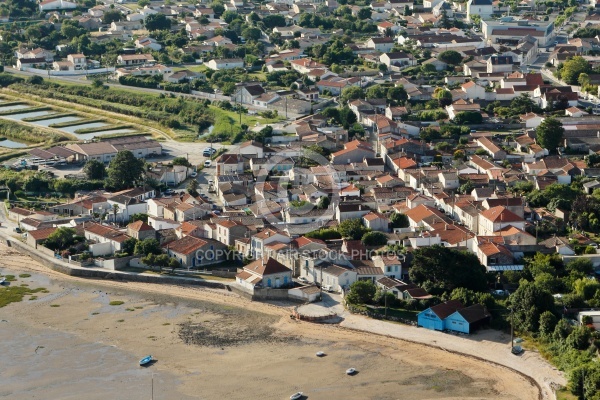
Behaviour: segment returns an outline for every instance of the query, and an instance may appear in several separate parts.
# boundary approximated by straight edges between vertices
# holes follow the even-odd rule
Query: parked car
[[[203,153],[209,153],[211,155],[215,153],[216,153],[217,150],[215,148],[211,147],[203,149]]]
[[[175,193],[176,192],[172,189],[167,189],[164,193],[168,195],[171,195]]]
[[[20,234],[23,233],[22,229],[18,227],[15,227],[14,229],[14,233],[15,232]]]
[[[204,163],[204,167],[211,167],[211,163],[212,164],[211,160],[206,160]]]
[[[195,171],[191,173],[190,176],[193,178],[197,177],[197,171],[196,173]]]
[[[331,292],[330,293],[334,291],[332,285],[323,285],[323,290],[327,292]]]
[[[303,283],[308,283],[308,281],[304,276],[303,278],[302,276],[298,278],[299,281]]]

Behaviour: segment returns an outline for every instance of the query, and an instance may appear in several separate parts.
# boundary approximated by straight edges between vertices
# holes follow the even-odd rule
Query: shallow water
[[[13,105],[3,106],[1,103],[0,106],[0,112],[8,111],[13,110],[17,110],[29,108],[32,108],[32,106],[28,104],[23,104]]]
[[[60,123],[65,122],[70,122],[80,120],[83,118],[76,116],[68,116],[66,117],[61,117],[48,119],[39,121],[33,122],[33,124],[45,127],[47,127],[52,124]]]
[[[10,115],[3,116],[3,118],[5,118],[15,120],[22,120],[26,118],[36,117],[45,115],[49,115],[52,111],[35,111],[33,112],[29,112]]]
[[[12,140],[6,139],[8,140],[4,140],[0,141],[0,147],[11,148],[15,148],[13,149],[19,148],[23,148],[27,147],[27,144],[18,142]]]
[[[92,128],[97,128],[102,127],[108,125],[106,123],[98,122],[93,122],[95,123],[90,123],[71,126],[66,127],[62,128],[57,128],[63,131],[77,135],[78,137],[82,137],[85,135],[77,134],[74,132],[77,130]],[[93,133],[90,135],[98,135],[103,133],[101,132],[97,132],[99,133]]]
[[[11,362],[0,362],[0,375],[3,383],[0,387],[0,398],[23,399],[43,398],[48,399],[117,399],[121,398],[146,400],[151,398],[152,380],[154,380],[154,399],[189,399],[180,393],[170,394],[170,388],[179,381],[172,375],[153,368],[142,368],[137,364],[141,356],[131,354],[109,344],[87,342],[74,335],[50,329],[37,329],[21,326],[8,317],[2,316],[9,322],[2,322],[0,348],[3,359]],[[23,340],[24,331],[27,335],[27,340]]]

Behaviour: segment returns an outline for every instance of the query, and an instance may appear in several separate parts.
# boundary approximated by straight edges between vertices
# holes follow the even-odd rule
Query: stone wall
[[[211,282],[190,278],[166,276],[158,276],[129,274],[117,271],[79,268],[74,268],[70,266],[65,262],[39,252],[29,246],[2,233],[0,233],[1,242],[14,249],[29,256],[36,261],[55,271],[71,276],[99,279],[108,279],[152,283],[161,283],[177,285],[192,285],[223,289],[228,289],[228,286],[218,282]]]

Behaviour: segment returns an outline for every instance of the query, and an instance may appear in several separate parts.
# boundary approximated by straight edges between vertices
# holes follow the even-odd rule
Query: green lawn
[[[556,392],[557,400],[576,400],[579,398],[571,393],[568,389],[562,389]]]
[[[231,132],[237,133],[241,129],[240,122],[240,114],[232,111],[224,110],[214,106],[210,106],[211,111],[214,113],[215,119],[213,134],[220,134],[224,133],[228,134]],[[273,124],[281,121],[285,118],[281,117],[270,119],[263,118],[257,115],[241,114],[241,124],[246,124],[249,128],[254,127],[257,123],[261,125],[266,124]]]
[[[414,311],[402,309],[388,308],[387,313],[388,316],[393,317],[401,318],[413,321],[417,321],[417,315],[420,311]],[[382,315],[386,314],[385,313],[385,307],[374,307],[370,309]]]

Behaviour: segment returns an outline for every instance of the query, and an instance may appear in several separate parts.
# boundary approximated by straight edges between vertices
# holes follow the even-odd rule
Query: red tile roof
[[[185,236],[178,240],[169,243],[163,246],[165,248],[173,252],[187,255],[193,252],[198,250],[207,244],[208,242],[204,240],[197,238],[193,236]]]
[[[481,216],[493,222],[520,222],[524,220],[522,218],[506,208],[502,206],[498,206],[491,208],[482,212]]]
[[[244,270],[257,275],[262,276],[286,272],[291,272],[291,270],[276,260],[272,258],[265,259],[261,258],[244,267]]]

